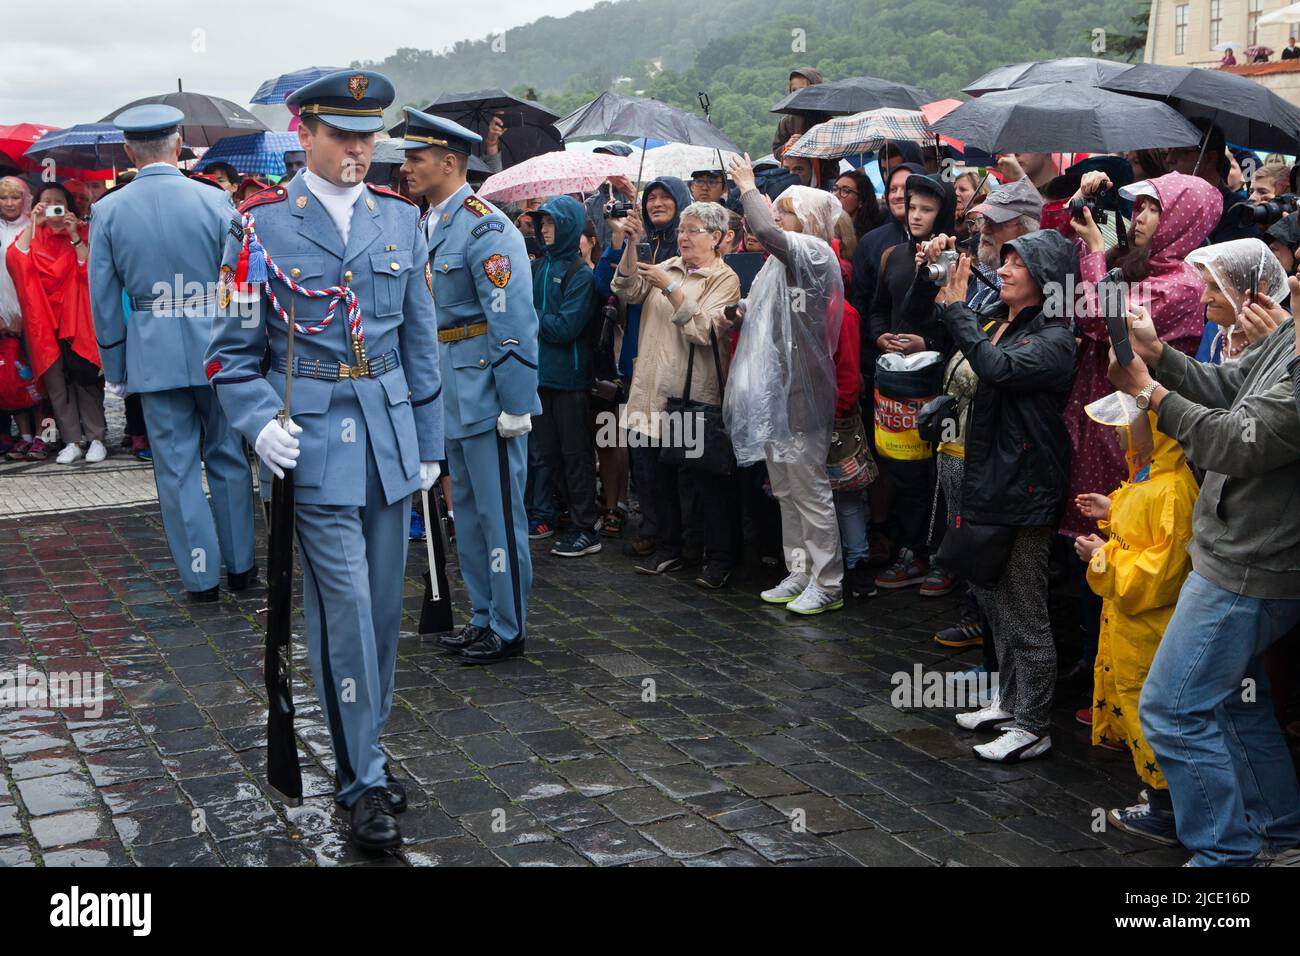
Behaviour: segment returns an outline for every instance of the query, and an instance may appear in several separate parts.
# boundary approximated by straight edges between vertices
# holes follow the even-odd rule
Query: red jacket
[[[848,291],[852,265],[841,258],[840,263],[845,289],[845,294],[840,332],[835,356],[836,396],[835,416],[840,419],[856,412],[862,385],[860,363],[860,314],[848,300]],[[840,244],[836,239],[833,243],[838,258]]]

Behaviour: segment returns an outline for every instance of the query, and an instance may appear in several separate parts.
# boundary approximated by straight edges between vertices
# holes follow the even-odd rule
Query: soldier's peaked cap
[[[344,70],[328,74],[294,91],[286,100],[286,105],[297,108],[301,117],[316,116],[321,122],[343,131],[359,133],[376,133],[384,128],[383,112],[395,100],[395,89],[391,81],[382,74],[367,70]]]
[[[450,120],[408,107],[404,109],[406,114],[406,127],[403,139],[397,143],[397,149],[412,150],[436,146],[469,155],[474,144],[483,142],[480,135]]]

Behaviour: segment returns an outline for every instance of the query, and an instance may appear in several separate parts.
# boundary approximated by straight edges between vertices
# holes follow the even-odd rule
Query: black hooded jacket
[[[874,348],[877,338],[886,333],[926,334],[923,330],[909,321],[904,305],[916,275],[915,254],[918,241],[940,234],[953,235],[957,200],[953,186],[936,176],[912,175],[905,181],[905,203],[917,192],[933,196],[940,204],[930,236],[909,237],[886,250],[881,257],[881,272],[877,282],[868,320],[870,345]],[[926,348],[946,353],[948,345],[947,337],[941,333],[934,337],[927,336]]]
[[[862,236],[852,261],[852,272],[848,298],[865,321],[869,314],[874,297],[881,255],[885,249],[905,240],[907,236],[905,224],[894,217],[888,203],[888,183],[897,169],[905,169],[910,173],[925,174],[924,168],[920,163],[903,162],[890,175],[882,177],[886,188],[886,194],[881,200],[881,209],[884,220],[881,225],[869,231]]]
[[[1075,341],[1068,317],[1045,314],[1061,310],[1064,295],[1048,296],[1044,306],[1021,309],[994,345],[990,337],[1007,319],[1007,305],[1000,303],[992,315],[977,315],[963,301],[949,305],[940,314],[957,348],[965,355],[979,382],[969,407],[965,435],[961,515],[975,523],[1055,527],[1059,521],[1068,487],[1071,442],[1062,417],[1072,384],[1075,359]],[[1055,230],[1032,232],[1005,244],[1019,254],[1039,287],[1063,289],[1067,274],[1079,269],[1075,246]],[[999,325],[983,331],[990,317],[1000,319]]]

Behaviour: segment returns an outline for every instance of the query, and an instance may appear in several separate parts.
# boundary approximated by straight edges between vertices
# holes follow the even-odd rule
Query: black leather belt
[[[298,377],[304,377],[330,381],[338,381],[363,377],[376,378],[401,366],[397,351],[395,349],[376,357],[368,358],[359,365],[350,366],[339,362],[312,360],[295,357],[293,374]],[[271,368],[278,372],[286,372],[287,362],[284,356],[274,355],[271,362]]]

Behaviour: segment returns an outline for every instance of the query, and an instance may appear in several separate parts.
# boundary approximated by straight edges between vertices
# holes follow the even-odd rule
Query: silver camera
[[[62,205],[51,205],[46,207],[45,214],[47,218],[62,217],[66,214],[66,208]]]
[[[955,268],[959,260],[959,254],[953,250],[943,250],[936,261],[925,265],[923,273],[926,279],[937,284],[946,284],[951,271]]]

